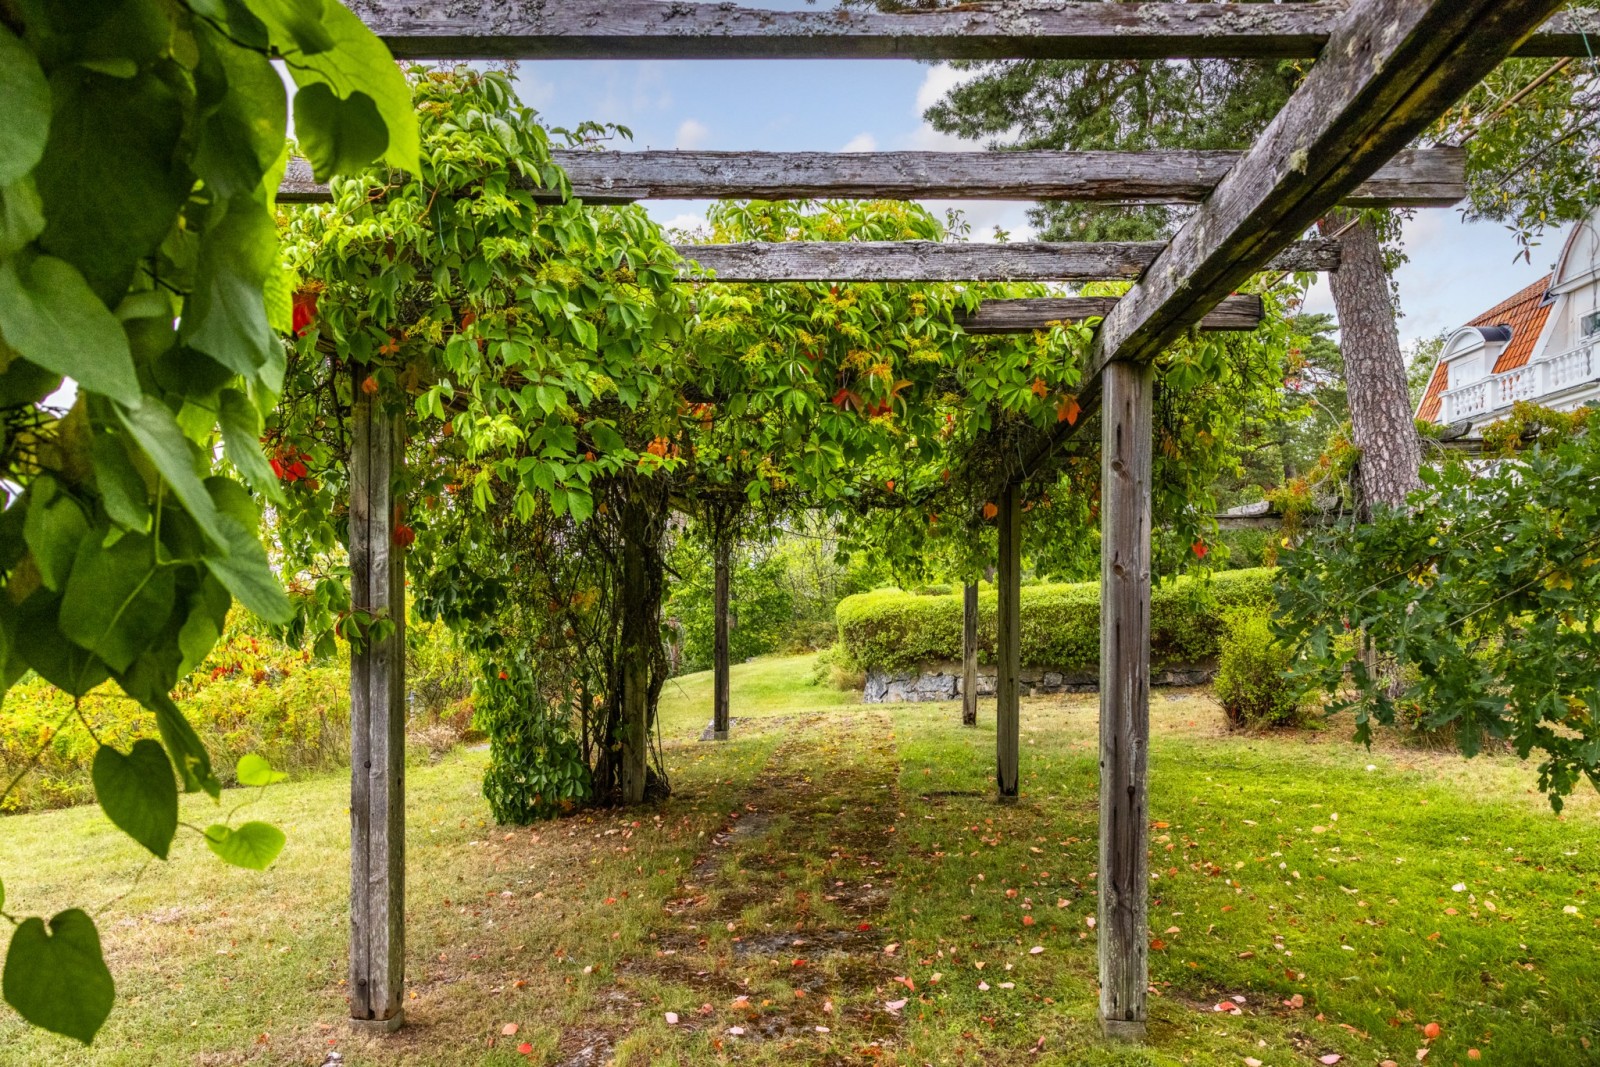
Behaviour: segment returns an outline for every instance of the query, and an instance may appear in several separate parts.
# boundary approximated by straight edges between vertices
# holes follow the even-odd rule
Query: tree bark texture
[[[653,763],[653,737],[659,693],[665,677],[665,654],[660,632],[660,618],[664,587],[662,545],[668,508],[665,494],[647,479],[638,479],[628,486],[621,500],[620,528],[621,590],[616,602],[622,618],[617,663],[613,668],[619,761],[616,785],[620,802],[631,805],[643,802],[654,787],[666,785]]]
[[[1404,360],[1399,344],[1389,284],[1376,229],[1364,219],[1344,234],[1341,267],[1329,275],[1341,336],[1354,443],[1361,453],[1356,475],[1357,513],[1365,519],[1373,507],[1403,507],[1407,494],[1420,484],[1421,442],[1415,429]],[[1320,222],[1322,232],[1331,233],[1343,226],[1351,216],[1337,211]]]
[[[979,623],[978,600],[978,586],[976,582],[968,582],[964,584],[963,597],[964,610],[963,625],[962,714],[962,723],[966,726],[975,726],[977,722],[978,703],[977,682],[977,652]]]

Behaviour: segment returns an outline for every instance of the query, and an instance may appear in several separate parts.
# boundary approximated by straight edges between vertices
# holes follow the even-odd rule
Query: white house
[[[1572,230],[1553,272],[1456,330],[1447,340],[1416,413],[1417,417],[1448,425],[1468,423],[1472,432],[1507,415],[1515,401],[1529,401],[1561,411],[1600,402],[1600,213],[1599,209]]]

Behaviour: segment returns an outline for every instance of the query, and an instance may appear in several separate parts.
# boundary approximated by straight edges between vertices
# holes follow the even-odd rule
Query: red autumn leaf
[[[415,542],[415,531],[406,524],[397,524],[394,528],[392,534],[392,540],[395,545],[402,548],[410,547]]]
[[[983,507],[982,512],[984,520],[991,520],[998,514],[998,508],[996,504],[992,502],[986,502]]]
[[[369,395],[376,394],[379,390],[379,385],[374,376],[368,375],[362,382],[360,387],[363,393]]]
[[[1062,398],[1057,407],[1057,414],[1058,422],[1064,421],[1074,426],[1080,413],[1080,407],[1075,397],[1067,396]]]
[[[1037,397],[1042,398],[1048,393],[1048,388],[1042,378],[1036,378],[1031,385],[1031,391]]]
[[[1165,942],[1159,938],[1155,938],[1150,941],[1150,949],[1154,951],[1163,951],[1167,947]]]
[[[521,1055],[531,1055],[533,1048],[532,1043],[524,1042],[519,1044],[517,1050]]]
[[[299,337],[314,323],[317,309],[318,293],[313,290],[302,290],[295,293],[292,302],[292,332]]]
[[[1209,550],[1208,546],[1202,541],[1197,541],[1192,545],[1192,550],[1198,558],[1203,558],[1208,554]]]
[[[895,489],[895,482],[892,478],[885,482],[886,489],[889,493],[893,493]]]
[[[1436,1022],[1430,1022],[1423,1027],[1423,1032],[1426,1038],[1430,1040],[1437,1039],[1441,1033],[1441,1026]]]

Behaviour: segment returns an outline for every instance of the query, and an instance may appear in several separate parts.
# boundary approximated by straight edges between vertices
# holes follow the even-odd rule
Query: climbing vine
[[[90,6],[16,0],[0,7],[0,453],[0,693],[30,670],[74,699],[108,682],[155,714],[161,740],[137,740],[127,752],[100,744],[92,766],[96,797],[108,818],[158,860],[170,857],[179,825],[178,788],[221,796],[211,758],[170,693],[216,643],[235,600],[267,620],[287,621],[291,609],[257,537],[262,505],[285,499],[258,439],[283,380],[285,354],[273,331],[291,327],[290,286],[278,263],[273,203],[286,160],[287,92],[272,60],[282,61],[294,79],[296,132],[320,177],[378,159],[414,171],[418,149],[406,86],[381,43],[335,2],[244,0],[182,3],[136,0]],[[12,915],[0,885],[0,912],[13,926],[3,974],[4,999],[29,1023],[89,1043],[112,1010],[114,989],[93,917],[76,907],[47,918]],[[260,869],[273,862],[285,838],[270,824],[222,819],[196,833],[224,862]],[[235,769],[241,785],[264,786],[282,776],[249,755]],[[58,727],[93,729],[71,712]]]

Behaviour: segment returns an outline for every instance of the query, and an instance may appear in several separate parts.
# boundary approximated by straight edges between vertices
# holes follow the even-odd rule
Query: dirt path
[[[912,994],[895,977],[903,972],[894,935],[880,926],[897,877],[898,762],[889,715],[864,711],[803,717],[784,724],[785,738],[694,863],[647,936],[655,952],[622,960],[596,1024],[566,1036],[558,1062],[575,1067],[602,1064],[645,1016],[675,1012],[680,1033],[702,1035],[712,1048],[745,1061],[781,1060],[789,1049],[803,1050],[806,1063],[860,1062],[861,1050],[893,1043],[900,1024],[896,1002]]]

